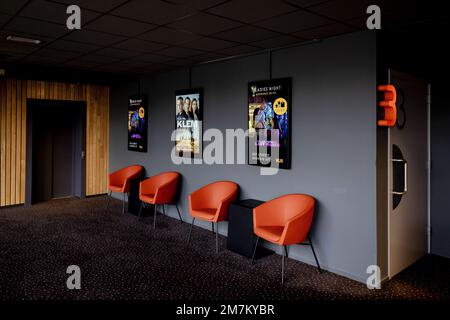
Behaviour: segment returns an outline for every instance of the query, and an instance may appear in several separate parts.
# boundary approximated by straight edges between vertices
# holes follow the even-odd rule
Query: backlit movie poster
[[[290,169],[290,136],[291,96],[291,78],[278,79],[250,82],[248,85],[248,108],[249,130],[249,142],[248,163],[252,165],[278,167],[284,169]],[[278,151],[278,156],[276,156],[276,151]],[[271,159],[273,153],[274,159]]]
[[[128,150],[133,151],[143,152],[147,152],[147,141],[148,119],[146,102],[147,102],[146,96],[133,96],[129,97],[128,116]]]
[[[201,158],[202,154],[202,130],[203,110],[202,89],[189,89],[176,91],[175,96],[176,120],[176,137],[175,141],[176,153],[179,157],[184,157]]]

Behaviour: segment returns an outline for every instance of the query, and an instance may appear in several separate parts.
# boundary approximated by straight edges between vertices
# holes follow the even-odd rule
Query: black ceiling
[[[367,16],[366,9],[370,4],[377,4],[381,6],[383,29],[430,19],[442,18],[448,12],[441,7],[445,1],[430,1],[418,3],[402,0],[193,0],[0,0],[0,63],[33,64],[56,67],[128,74],[145,73],[259,51],[269,48],[275,48],[360,30],[364,30]],[[77,3],[82,9],[82,30],[69,31],[66,27],[66,6]],[[43,40],[39,45],[22,44],[6,41],[8,35],[23,36]]]

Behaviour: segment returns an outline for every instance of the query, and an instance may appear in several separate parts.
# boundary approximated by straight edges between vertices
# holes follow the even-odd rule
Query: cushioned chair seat
[[[109,190],[113,191],[114,192],[121,192],[122,190],[122,186],[113,185],[109,185]]]
[[[191,213],[193,217],[199,218],[203,220],[211,221],[214,219],[217,212],[217,208],[202,208],[198,209],[193,209]]]
[[[266,240],[276,243],[279,241],[283,232],[284,228],[283,226],[259,226],[255,231],[256,234]]]
[[[139,197],[140,200],[147,203],[152,204],[154,204],[155,198],[155,194],[140,194]]]

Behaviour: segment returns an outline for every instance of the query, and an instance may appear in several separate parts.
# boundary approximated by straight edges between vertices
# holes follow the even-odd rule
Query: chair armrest
[[[217,221],[221,221],[226,219],[227,218],[228,210],[230,203],[234,202],[237,198],[237,192],[234,192],[232,193],[220,202],[218,209],[216,213],[215,220]]]
[[[308,210],[310,211],[304,212],[294,217],[287,221],[280,239],[280,242],[286,245],[292,244],[296,244],[301,243],[305,241],[309,233],[312,222],[313,216],[313,212],[314,208]]]
[[[158,203],[170,203],[172,202],[175,195],[176,190],[176,186],[178,182],[177,179],[173,179],[175,180],[169,181],[161,185],[156,189],[155,196],[155,202]]]

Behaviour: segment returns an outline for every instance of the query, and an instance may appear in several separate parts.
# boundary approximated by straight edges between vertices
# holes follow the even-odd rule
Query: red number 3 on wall
[[[397,118],[397,114],[396,103],[397,95],[395,87],[392,85],[380,85],[377,90],[383,94],[383,98],[378,105],[384,109],[384,116],[378,120],[378,126],[388,126],[392,127],[395,125]]]

